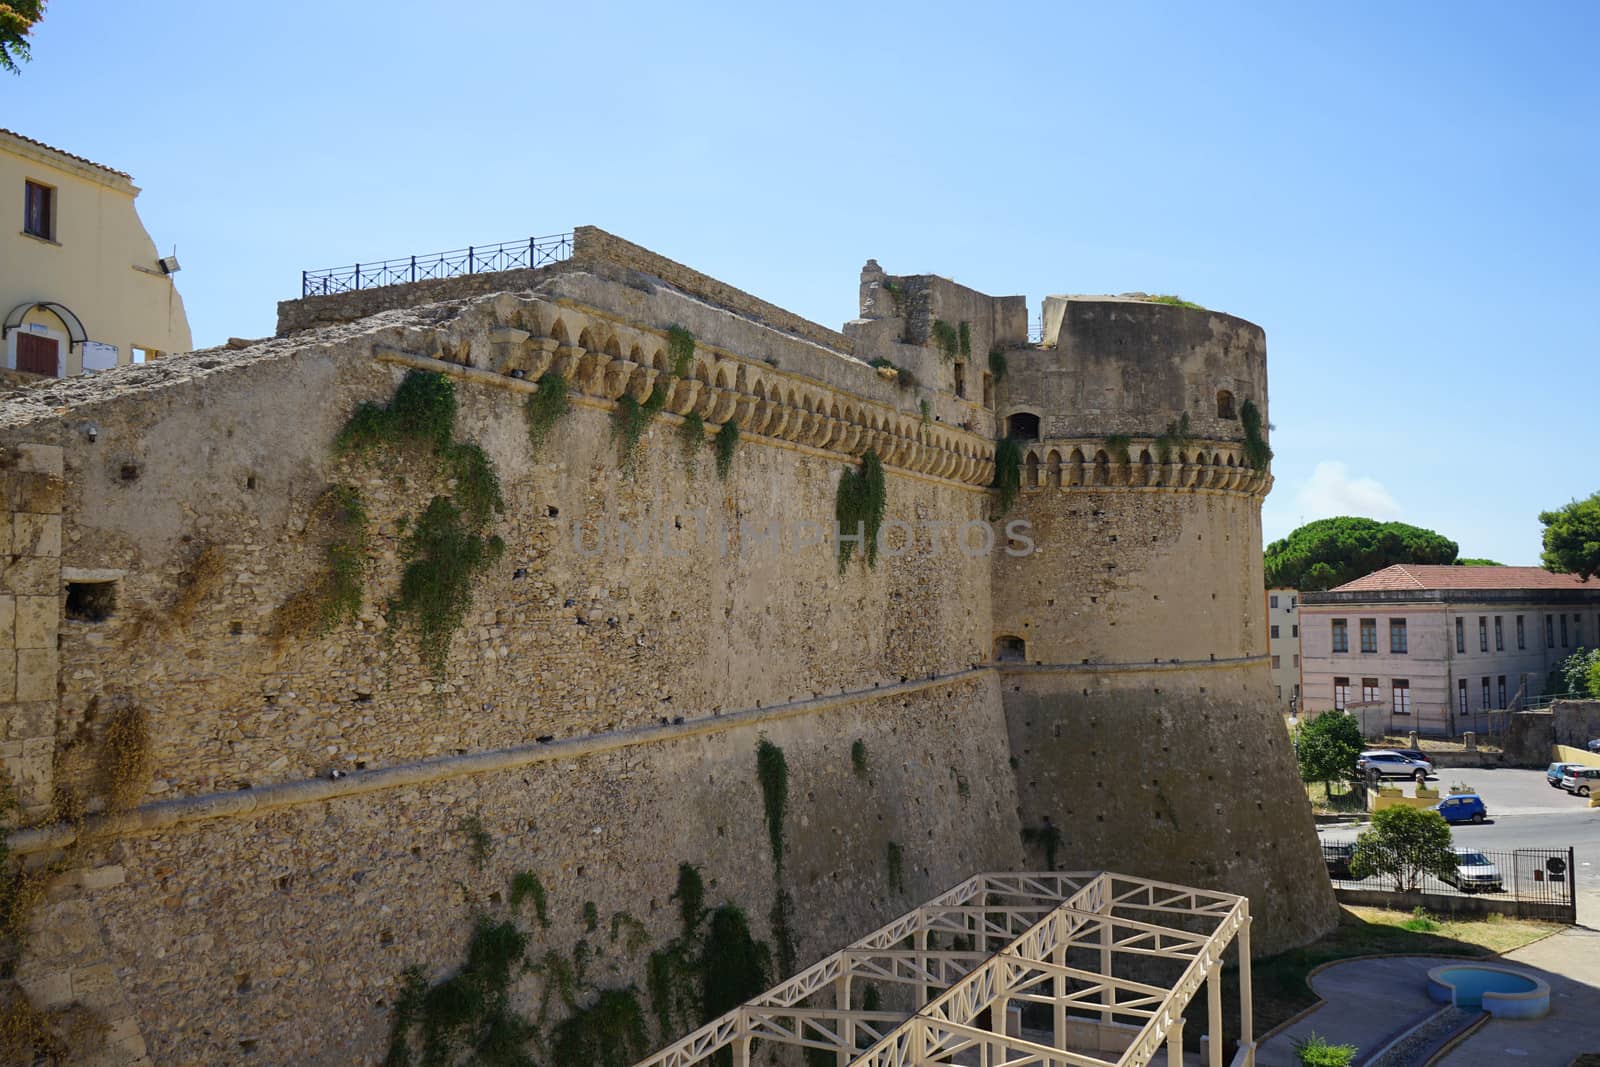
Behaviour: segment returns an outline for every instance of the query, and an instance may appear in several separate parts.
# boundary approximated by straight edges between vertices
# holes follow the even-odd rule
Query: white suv
[[[1434,772],[1433,765],[1428,761],[1414,759],[1392,750],[1368,750],[1360,753],[1356,767],[1359,774],[1368,779],[1391,778],[1413,778],[1420,783],[1425,782]]]

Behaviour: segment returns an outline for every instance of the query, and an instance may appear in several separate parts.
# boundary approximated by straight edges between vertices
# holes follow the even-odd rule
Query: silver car
[[[1421,784],[1435,772],[1431,762],[1411,758],[1393,750],[1368,750],[1360,753],[1356,767],[1359,774],[1370,780],[1382,778],[1412,778]]]
[[[1499,892],[1503,890],[1503,880],[1500,870],[1481,852],[1472,848],[1454,847],[1458,865],[1451,874],[1443,876],[1442,880],[1463,892]]]

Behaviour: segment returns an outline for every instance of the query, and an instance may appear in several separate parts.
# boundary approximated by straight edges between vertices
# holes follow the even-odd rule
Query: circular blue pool
[[[1471,1011],[1484,1011],[1498,1018],[1540,1018],[1549,1012],[1549,985],[1538,978],[1506,968],[1483,965],[1454,964],[1433,968],[1428,973],[1428,993],[1433,1000]]]

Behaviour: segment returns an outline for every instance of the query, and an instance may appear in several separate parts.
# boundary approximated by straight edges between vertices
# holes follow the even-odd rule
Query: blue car
[[[1487,807],[1477,794],[1454,794],[1440,801],[1434,808],[1447,822],[1452,824],[1468,822],[1483,823],[1487,817]]]

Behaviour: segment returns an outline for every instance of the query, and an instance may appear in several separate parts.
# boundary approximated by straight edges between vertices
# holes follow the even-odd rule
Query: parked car
[[[1324,841],[1321,846],[1324,861],[1330,878],[1350,880],[1356,879],[1350,867],[1354,849],[1354,842],[1332,842]]]
[[[1364,750],[1357,759],[1357,772],[1367,779],[1390,778],[1413,778],[1420,783],[1433,774],[1434,768],[1430,761],[1413,759],[1393,750]]]
[[[1487,817],[1487,807],[1477,794],[1452,794],[1439,802],[1434,808],[1450,824],[1466,822],[1483,823]]]
[[[1426,763],[1431,767],[1433,762],[1421,749],[1403,748],[1395,748],[1390,750],[1417,762]]]
[[[1442,880],[1464,892],[1498,892],[1503,890],[1503,881],[1500,871],[1482,852],[1470,848],[1456,847],[1457,866],[1452,873],[1444,876]]]
[[[1553,788],[1562,788],[1562,780],[1568,768],[1583,766],[1582,764],[1555,762],[1550,764],[1546,774],[1548,784]]]
[[[1600,788],[1600,767],[1593,767],[1571,764],[1565,772],[1561,783],[1564,790],[1578,796],[1588,797],[1594,789]]]
[[[1600,737],[1587,742],[1586,747],[1588,751],[1595,752],[1600,752]]]

